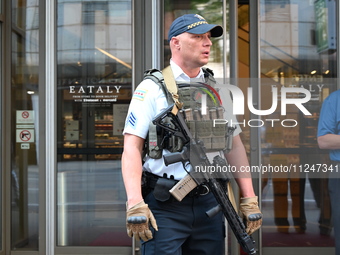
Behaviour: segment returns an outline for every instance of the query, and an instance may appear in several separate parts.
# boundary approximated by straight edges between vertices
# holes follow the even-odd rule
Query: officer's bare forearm
[[[234,178],[235,178],[238,185],[239,186],[242,197],[251,197],[255,196],[255,195],[252,182],[251,173],[250,173],[246,171],[241,171],[242,169],[246,169],[245,167],[249,166],[249,164],[245,149],[243,144],[239,136],[240,135],[238,135],[234,137],[233,142],[233,147],[231,151],[227,154],[225,155],[227,159],[229,164],[237,169],[238,170],[233,173]]]
[[[124,150],[122,156],[122,174],[124,182],[126,192],[127,196],[128,208],[129,208],[138,203],[142,200],[141,186],[142,166],[142,161],[141,156],[142,148],[144,141],[142,138],[127,134],[124,137]]]

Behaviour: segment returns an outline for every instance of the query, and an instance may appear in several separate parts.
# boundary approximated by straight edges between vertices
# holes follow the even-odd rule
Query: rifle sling
[[[173,73],[170,66],[168,66],[162,70],[163,75],[164,79],[164,84],[165,82],[166,87],[172,96],[173,99],[178,109],[181,109],[183,105],[184,104],[179,101],[178,90],[177,85],[173,75]],[[178,113],[172,112],[176,115]]]

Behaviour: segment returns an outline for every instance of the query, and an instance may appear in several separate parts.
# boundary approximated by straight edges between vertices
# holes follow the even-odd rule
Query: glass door
[[[9,148],[7,151],[7,156],[10,160],[10,165],[6,167],[6,179],[8,182],[6,193],[9,192],[10,196],[5,196],[11,200],[7,204],[10,208],[10,215],[6,214],[6,218],[10,220],[10,229],[6,228],[6,239],[9,235],[10,241],[11,246],[6,249],[17,250],[39,251],[39,191],[40,176],[39,171],[39,111],[40,105],[39,92],[39,6],[38,1],[10,1],[11,19],[11,30],[7,32],[10,37],[11,51],[8,60],[10,60],[10,67],[6,81],[10,80],[9,86],[10,92],[5,93],[11,97],[5,100],[10,110],[7,121],[6,129],[11,127],[7,134],[10,138]]]
[[[336,47],[335,39],[337,26],[336,21],[336,2],[320,0],[312,1],[307,0],[284,2],[262,0],[260,4],[260,19],[261,105],[262,109],[269,109],[272,105],[274,100],[273,91],[277,91],[277,100],[280,106],[271,114],[261,117],[265,124],[261,127],[262,165],[267,167],[267,171],[262,173],[262,210],[264,214],[264,221],[262,229],[262,236],[263,254],[271,254],[284,248],[290,254],[300,254],[304,251],[309,251],[309,254],[331,253],[334,248],[334,237],[331,220],[330,202],[328,190],[328,179],[330,163],[327,151],[319,149],[316,140],[317,125],[321,106],[324,99],[333,91],[337,89],[335,80],[337,76]],[[292,104],[285,106],[287,101],[293,102],[304,101],[300,108]],[[297,251],[295,247],[304,248]]]
[[[245,122],[243,129],[244,140],[258,139],[251,136],[251,128],[260,128],[260,147],[255,150],[245,145],[251,158],[261,149],[260,164],[251,166],[255,175],[260,177],[260,186],[259,191],[264,219],[260,234],[262,254],[334,254],[334,235],[331,219],[330,203],[328,189],[328,178],[330,162],[327,152],[319,149],[316,140],[316,132],[320,109],[323,101],[332,91],[337,90],[336,80],[337,71],[335,35],[337,27],[335,17],[336,1],[284,1],[258,0],[260,13],[253,18],[259,19],[258,33],[250,34],[251,23],[257,20],[250,20],[250,14],[255,12],[249,9],[249,1],[239,1],[238,11],[239,85],[246,95],[249,85],[250,69],[259,67],[258,86],[255,93],[259,93],[261,108],[253,107],[263,110],[275,109],[269,113],[256,116],[254,120],[244,114]],[[259,59],[251,59],[250,49],[259,41]],[[304,101],[299,108],[294,102]]]
[[[107,246],[128,247],[131,251],[132,241],[126,234],[125,219],[125,191],[121,175],[121,157],[123,142],[122,131],[132,91],[132,4],[130,0],[122,1],[57,1],[58,10],[57,21],[58,25],[57,36],[57,73],[58,103],[57,107],[58,127],[57,208],[57,247],[80,246]]]

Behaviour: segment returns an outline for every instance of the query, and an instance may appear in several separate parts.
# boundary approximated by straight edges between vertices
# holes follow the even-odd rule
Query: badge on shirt
[[[136,89],[133,95],[133,98],[131,99],[136,99],[142,101],[143,101],[148,91],[143,89]]]

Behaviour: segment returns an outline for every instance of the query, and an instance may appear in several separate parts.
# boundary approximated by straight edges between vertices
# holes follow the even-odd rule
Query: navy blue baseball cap
[[[168,41],[170,41],[172,37],[176,36],[185,32],[191,33],[194,34],[204,34],[210,31],[211,33],[211,37],[218,37],[222,35],[223,33],[223,29],[220,25],[210,24],[201,16],[197,14],[186,14],[182,16],[181,16],[174,20],[171,26],[170,27],[168,35]]]

